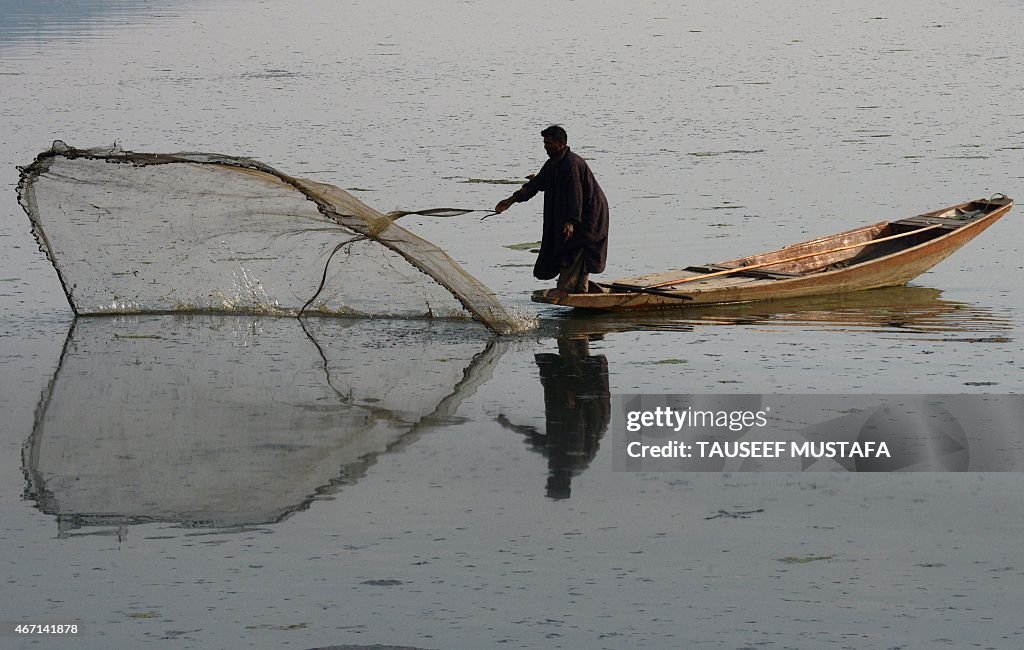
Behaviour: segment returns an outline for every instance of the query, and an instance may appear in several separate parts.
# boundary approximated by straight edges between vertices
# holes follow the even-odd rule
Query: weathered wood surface
[[[971,201],[902,220],[881,222],[790,246],[766,253],[715,263],[625,278],[598,285],[604,293],[572,294],[558,298],[545,291],[534,292],[533,301],[584,309],[612,311],[680,307],[790,298],[902,285],[933,267],[996,222],[1012,208],[1014,201],[1004,196],[998,199]],[[707,268],[734,269],[738,267],[758,267],[746,276],[742,270],[722,274],[708,273]]]

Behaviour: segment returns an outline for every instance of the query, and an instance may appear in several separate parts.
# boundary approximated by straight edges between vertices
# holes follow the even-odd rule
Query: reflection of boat
[[[867,289],[902,285],[934,266],[993,224],[1011,209],[1014,201],[1004,196],[999,198],[977,200],[896,221],[886,221],[790,246],[771,252],[722,262],[626,278],[595,286],[599,291],[557,297],[550,289],[533,293],[533,301],[583,309],[611,311],[677,307],[694,307],[712,304],[758,301],[850,292]]]
[[[468,323],[353,319],[262,319],[205,316],[77,319],[69,333],[59,367],[38,409],[34,429],[23,451],[29,495],[43,512],[56,515],[62,532],[87,525],[122,525],[146,522],[175,522],[191,526],[227,527],[273,523],[304,507],[317,496],[361,477],[379,454],[414,440],[421,424],[452,415],[459,403],[485,381],[504,346]]]
[[[765,325],[847,331],[862,330],[938,336],[958,334],[992,341],[1006,336],[1014,327],[1007,317],[987,307],[943,299],[941,291],[933,288],[907,286],[886,288],[861,292],[751,303],[712,305],[695,310],[609,313],[575,311],[566,313],[564,317],[547,321],[557,323],[560,332],[599,334],[642,330],[665,331],[691,330],[699,325]]]

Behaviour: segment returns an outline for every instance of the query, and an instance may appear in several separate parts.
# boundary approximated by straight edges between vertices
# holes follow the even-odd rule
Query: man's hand
[[[496,203],[494,210],[497,214],[500,214],[506,210],[514,204],[515,200],[511,197],[510,197]]]
[[[564,224],[564,234],[567,241],[573,237],[574,231],[574,227],[572,222]]]

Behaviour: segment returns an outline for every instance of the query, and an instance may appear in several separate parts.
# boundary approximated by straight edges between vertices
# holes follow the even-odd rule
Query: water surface
[[[76,647],[315,647],[382,644],[426,648],[477,647],[1016,647],[1023,631],[1012,595],[1021,590],[1019,474],[997,474],[636,474],[612,472],[605,397],[626,393],[1019,393],[1024,385],[1020,333],[1024,317],[1017,211],[907,288],[842,297],[676,313],[582,318],[529,303],[531,253],[505,246],[538,239],[540,203],[519,205],[498,218],[414,219],[406,225],[447,250],[513,308],[540,317],[536,331],[499,341],[469,322],[310,320],[203,316],[72,319],[56,275],[38,250],[14,195],[17,169],[58,138],[80,148],[116,143],[137,151],[200,150],[258,158],[285,172],[347,187],[375,208],[490,207],[544,160],[538,131],[551,122],[565,124],[572,148],[587,158],[614,206],[608,278],[727,259],[846,229],[1020,188],[1019,2],[783,3],[519,3],[450,3],[216,2],[16,3],[0,31],[0,116],[8,126],[0,171],[8,199],[0,203],[0,448],[0,538],[8,571],[0,618],[15,622],[81,622]],[[67,647],[68,639],[3,637],[0,646]]]

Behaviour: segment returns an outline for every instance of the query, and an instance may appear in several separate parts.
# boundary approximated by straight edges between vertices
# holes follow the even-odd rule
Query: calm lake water
[[[734,257],[880,220],[903,217],[1000,192],[1020,198],[1023,176],[1019,1],[818,3],[522,2],[153,1],[0,3],[0,116],[4,120],[0,213],[0,540],[6,576],[0,602],[0,648],[297,648],[387,646],[424,648],[913,647],[1021,647],[1018,596],[1024,586],[1020,473],[794,473],[613,473],[609,401],[621,394],[1019,394],[1024,387],[1019,209],[906,289],[691,313],[579,318],[530,303],[532,255],[506,246],[539,239],[540,201],[519,205],[498,218],[410,219],[406,226],[441,246],[515,310],[539,317],[536,330],[499,340],[468,322],[194,316],[74,319],[52,267],[36,246],[15,196],[17,170],[58,138],[80,148],[112,144],[136,151],[209,151],[257,158],[283,171],[348,188],[376,209],[489,208],[544,162],[539,130],[551,122],[566,125],[572,148],[587,158],[613,204],[608,278]],[[78,623],[76,638],[15,634],[15,623]]]

